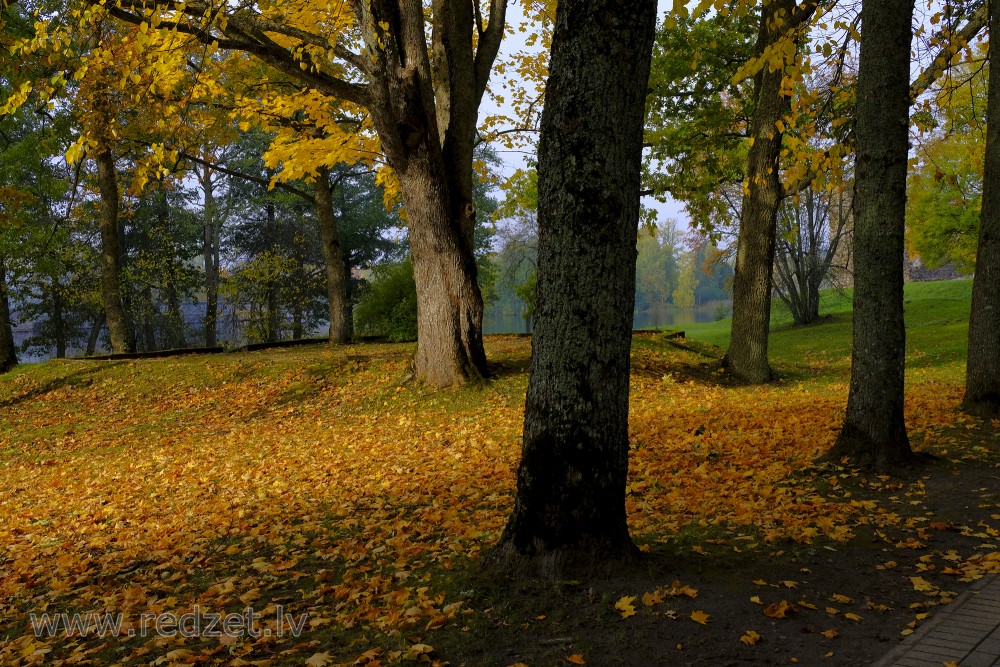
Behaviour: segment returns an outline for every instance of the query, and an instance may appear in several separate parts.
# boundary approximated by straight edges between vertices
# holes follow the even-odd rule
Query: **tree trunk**
[[[5,258],[0,255],[0,373],[4,373],[15,367],[18,362],[16,347],[14,342],[12,329],[13,325],[11,317],[8,286],[6,276]]]
[[[56,358],[62,359],[66,357],[66,326],[63,309],[62,286],[56,277],[53,281],[51,294],[52,304],[52,323],[56,346]]]
[[[755,109],[750,124],[750,136],[753,140],[748,153],[733,289],[732,333],[730,345],[722,365],[740,380],[752,383],[768,382],[774,378],[768,359],[768,344],[772,287],[772,274],[775,257],[776,223],[782,197],[779,162],[783,132],[777,131],[777,124],[790,112],[790,98],[783,93],[784,66],[773,70],[765,63],[754,80]],[[795,0],[772,0],[764,4],[756,47],[757,57],[763,57],[766,48],[777,43],[793,26],[788,25],[787,18],[796,7]]]
[[[92,356],[95,354],[99,338],[100,333],[106,321],[106,317],[102,311],[92,324],[90,329],[85,356]]]
[[[628,533],[625,504],[628,452],[629,357],[631,340],[644,109],[656,14],[656,0],[563,0],[558,4],[539,150],[539,237],[537,311],[516,503],[504,533],[487,562],[518,574],[558,577],[567,572],[594,572],[613,562],[633,562],[639,554]]]
[[[414,364],[414,375],[418,380],[437,387],[457,385],[486,375],[486,358],[482,338],[483,299],[477,281],[477,271],[470,238],[462,231],[467,225],[457,225],[450,209],[447,182],[440,170],[435,170],[424,153],[411,160],[408,170],[399,175],[406,212],[422,222],[410,227],[410,244],[417,290],[417,317],[418,341]],[[475,214],[469,209],[465,217]]]
[[[905,333],[903,299],[903,237],[906,196],[911,26],[914,0],[864,0],[855,128],[858,148],[854,203],[855,292],[854,297],[852,371],[846,417],[842,431],[827,458],[835,460],[848,459],[852,464],[887,469],[913,458],[904,423]]]
[[[328,170],[323,167],[318,175],[314,187],[314,201],[317,222],[319,229],[326,274],[326,283],[328,299],[329,338],[330,344],[344,344],[350,342],[352,334],[349,288],[349,274],[345,275],[345,259],[333,206]]]
[[[204,210],[203,258],[205,274],[206,306],[204,325],[205,331],[205,345],[213,348],[217,343],[218,296],[219,270],[219,250],[218,245],[219,235],[214,188],[211,169],[205,165],[201,178],[204,195]]]
[[[94,158],[97,164],[100,199],[99,223],[101,242],[101,266],[102,302],[107,320],[113,353],[130,353],[136,351],[130,323],[124,308],[120,282],[121,264],[121,251],[119,239],[119,194],[114,157],[109,149],[104,149]]]
[[[969,329],[966,392],[961,409],[971,414],[988,419],[1000,418],[1000,193],[1000,64],[994,64],[989,71],[987,114],[987,131],[980,226]],[[1000,7],[995,0],[990,0],[990,63],[994,52],[994,35],[1000,41]]]

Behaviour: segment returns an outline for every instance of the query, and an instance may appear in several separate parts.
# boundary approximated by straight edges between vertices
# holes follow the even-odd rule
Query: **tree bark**
[[[121,251],[119,237],[119,214],[120,198],[114,157],[110,149],[104,149],[94,157],[97,164],[100,196],[100,207],[99,222],[101,242],[101,266],[102,300],[110,335],[113,353],[131,353],[136,351],[131,326],[124,307],[120,281],[121,265]]]
[[[472,197],[472,162],[479,108],[503,34],[507,0],[491,0],[488,24],[481,23],[471,3],[458,0],[433,0],[432,63],[427,50],[424,5],[419,1],[351,0],[359,28],[372,58],[372,78],[366,91],[369,110],[387,161],[397,175],[408,220],[418,300],[418,345],[413,365],[414,377],[434,386],[458,385],[487,374],[486,358],[482,343],[483,301],[476,278],[473,239],[476,212]]]
[[[12,330],[13,324],[11,316],[8,287],[6,273],[5,257],[0,256],[0,373],[5,373],[14,368],[18,362],[17,353]]]
[[[980,225],[970,319],[967,365],[966,392],[962,407],[967,413],[987,419],[1000,418],[1000,193],[1000,64],[994,64],[990,69],[988,87],[986,145]],[[1000,41],[1000,7],[995,0],[989,0],[990,63],[994,54],[994,35]]]
[[[903,238],[906,196],[911,26],[914,0],[864,0],[855,128],[858,149],[854,202],[855,293],[854,298],[852,368],[847,411],[842,431],[827,457],[834,460],[847,459],[851,464],[887,469],[905,463],[913,457],[904,422],[905,335],[903,297]]]
[[[766,62],[756,76],[754,83],[755,105],[749,132],[753,142],[749,149],[737,247],[733,292],[732,337],[722,365],[738,379],[751,383],[769,382],[774,376],[768,360],[768,344],[777,218],[783,196],[779,166],[783,133],[776,126],[790,112],[790,98],[783,93],[784,67],[773,69]],[[763,58],[767,47],[774,45],[808,19],[812,11],[801,10],[805,15],[799,16],[790,25],[789,18],[796,6],[795,0],[771,0],[764,3],[756,47],[757,57]]]
[[[314,188],[314,202],[320,235],[325,267],[328,300],[329,340],[330,344],[344,344],[350,342],[352,331],[351,323],[352,317],[349,292],[349,274],[345,274],[345,254],[342,247],[333,204],[328,169],[324,168],[318,173]]]
[[[558,4],[539,150],[539,243],[537,309],[516,504],[500,541],[487,562],[515,574],[560,577],[566,572],[591,573],[613,562],[634,562],[639,554],[628,533],[625,505],[625,488],[628,471],[628,415],[629,375],[644,110],[656,14],[656,0],[563,0]]]
[[[53,281],[51,289],[52,309],[52,320],[53,330],[56,346],[56,358],[61,359],[66,357],[66,326],[64,314],[62,291],[62,286],[59,281],[57,276]]]
[[[204,324],[205,334],[205,343],[207,347],[214,347],[217,343],[218,297],[219,273],[219,234],[216,203],[214,193],[213,173],[210,167],[206,166],[200,176],[204,197],[204,210],[203,256],[205,275],[206,301],[206,308]]]
[[[86,349],[85,356],[92,356],[95,354],[99,338],[100,333],[106,321],[106,317],[102,311],[91,325]]]

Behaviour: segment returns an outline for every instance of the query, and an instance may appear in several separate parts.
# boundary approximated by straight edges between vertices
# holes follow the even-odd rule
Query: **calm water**
[[[636,312],[633,319],[633,328],[640,329],[667,327],[678,327],[686,324],[716,321],[731,314],[731,301],[717,301],[690,308],[676,308],[670,305],[662,305],[646,311]],[[507,304],[494,304],[486,309],[484,316],[484,334],[519,333],[527,333],[528,331],[523,315],[524,308],[522,303],[515,306]]]

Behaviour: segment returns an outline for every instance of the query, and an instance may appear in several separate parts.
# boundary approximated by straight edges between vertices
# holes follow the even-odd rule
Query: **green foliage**
[[[363,293],[355,310],[355,330],[362,335],[385,337],[390,342],[414,341],[417,337],[417,314],[416,287],[414,279],[412,259],[408,257],[400,262],[385,264],[375,267],[373,275],[367,288]]]
[[[985,150],[986,91],[988,75],[988,63],[958,66],[954,79],[958,85],[941,89],[930,105],[937,124],[921,142],[917,167],[911,171],[908,181],[907,224],[907,240],[911,255],[918,256],[931,269],[953,261],[961,271],[971,272],[974,268],[979,228],[979,215],[982,193],[983,158]]]
[[[680,270],[678,260],[680,237],[675,221],[668,220],[660,225],[639,230],[637,242],[636,277],[636,311],[642,311],[670,302],[677,283]]]

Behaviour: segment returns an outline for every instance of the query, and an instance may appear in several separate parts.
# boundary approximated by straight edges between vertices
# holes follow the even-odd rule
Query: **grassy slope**
[[[969,312],[972,284],[971,279],[907,284],[904,288],[907,333],[908,367],[922,376],[956,379],[964,373]],[[807,327],[795,327],[784,304],[778,301],[774,304],[771,321],[770,356],[779,369],[793,372],[804,365],[827,368],[833,377],[849,373],[851,338],[851,306],[852,290],[836,291],[827,289],[821,296],[821,321]],[[731,318],[715,322],[687,325],[685,329],[688,337],[725,348],[729,343]]]
[[[476,657],[471,647],[490,647],[497,623],[520,622],[495,615],[507,600],[469,596],[466,575],[480,552],[495,543],[512,503],[529,349],[526,339],[497,337],[486,344],[497,378],[462,390],[431,392],[401,384],[413,345],[318,346],[265,352],[120,362],[56,361],[17,368],[0,385],[0,664],[29,664],[22,656],[69,659],[75,650],[92,650],[95,664],[147,664],[173,650],[195,650],[209,665],[234,657],[256,660],[287,650],[273,665],[298,664],[315,653],[330,653],[334,662],[351,663],[369,648],[410,652],[422,642],[450,646],[471,664],[512,664],[505,656]],[[710,362],[719,348],[679,349],[655,336],[637,337],[633,352],[629,522],[642,545],[682,563],[690,548],[723,556],[735,539],[742,557],[770,563],[771,544],[842,543],[876,519],[887,529],[921,529],[927,517],[903,525],[898,513],[856,503],[836,482],[811,473],[811,461],[833,442],[846,398],[850,335],[847,303],[829,294],[831,319],[803,330],[776,319],[772,355],[785,380],[767,387],[730,387]],[[317,621],[302,641],[245,642],[234,648],[203,642],[126,641],[36,644],[24,619],[37,608],[188,611],[195,602],[208,609],[238,610],[249,599],[260,610],[281,602]],[[969,282],[908,285],[910,382],[907,410],[911,434],[918,445],[953,446],[938,436],[967,422],[953,411],[960,397]],[[708,634],[672,639],[730,646],[752,662],[754,649],[738,642],[744,623],[735,619],[732,638],[721,623]],[[724,345],[728,322],[688,328],[690,338]],[[527,663],[560,664],[568,651],[555,644]],[[594,602],[612,624],[621,620],[611,600]],[[822,620],[850,638],[851,621]],[[596,641],[592,664],[615,664],[605,655]],[[542,637],[563,637],[560,626],[538,627]],[[674,605],[683,618],[690,612],[700,601]],[[542,618],[529,595],[523,613]],[[703,632],[691,622],[670,632]],[[894,558],[904,564],[920,553],[909,552]],[[435,634],[442,623],[452,639]]]

